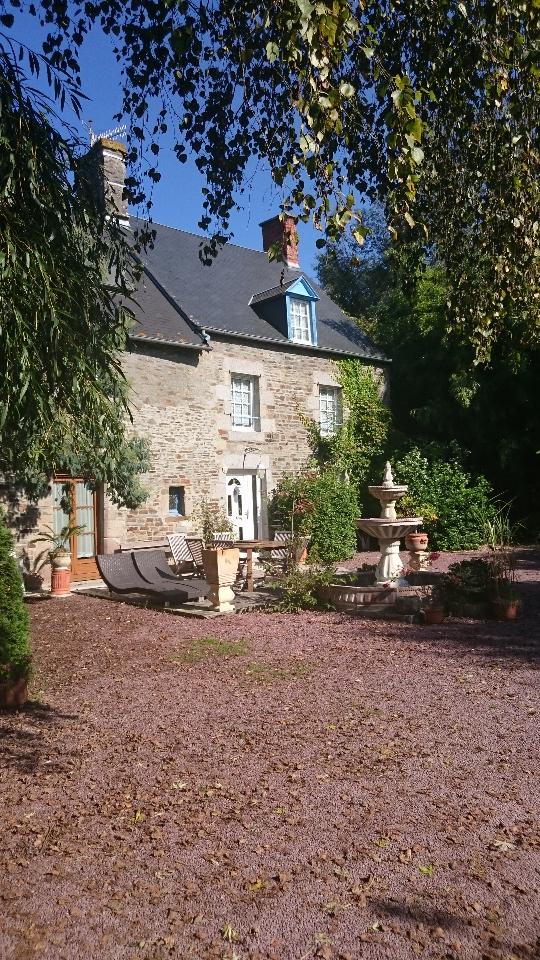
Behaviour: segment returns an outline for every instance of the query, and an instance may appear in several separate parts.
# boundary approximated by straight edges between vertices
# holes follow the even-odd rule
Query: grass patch
[[[279,665],[256,661],[251,663],[246,670],[246,677],[250,680],[261,683],[270,683],[283,680],[297,679],[301,679],[309,675],[311,671],[307,664],[292,661],[286,664]]]
[[[247,641],[242,639],[235,641],[222,640],[212,636],[203,636],[190,641],[189,645],[185,648],[178,650],[172,655],[172,659],[178,662],[189,663],[196,663],[209,657],[232,657],[245,655],[248,651],[248,645]]]

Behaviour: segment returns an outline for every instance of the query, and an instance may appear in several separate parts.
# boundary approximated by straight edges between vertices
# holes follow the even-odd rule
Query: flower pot
[[[424,622],[431,625],[440,624],[445,620],[445,609],[441,606],[426,606],[423,611],[424,613]]]
[[[61,549],[57,549],[51,556],[51,566],[53,570],[70,570],[71,566],[71,555],[69,550]]]
[[[9,680],[0,684],[0,708],[15,708],[23,706],[28,701],[28,681],[27,677],[22,677],[16,680]]]
[[[517,618],[519,611],[519,600],[509,600],[501,599],[492,601],[492,608],[495,619],[500,620],[514,620]]]
[[[309,537],[300,537],[295,545],[294,558],[297,566],[303,566],[306,564],[308,553]]]
[[[40,574],[23,571],[23,578],[25,591],[30,592],[41,592],[43,585],[43,578]]]
[[[61,548],[54,551],[51,555],[51,596],[56,597],[66,597],[70,595],[71,591],[71,555],[69,551]]]
[[[428,538],[427,533],[417,532],[406,534],[405,541],[406,548],[409,552],[414,553],[427,550]]]

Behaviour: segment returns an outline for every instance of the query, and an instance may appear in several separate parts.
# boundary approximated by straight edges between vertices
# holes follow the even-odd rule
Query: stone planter
[[[323,601],[332,605],[337,610],[355,612],[374,604],[394,604],[396,597],[396,590],[391,587],[372,586],[362,585],[333,584],[320,588],[319,596]]]
[[[214,609],[222,613],[234,612],[234,594],[232,587],[237,577],[239,561],[239,548],[208,548],[202,550],[205,577],[210,587],[209,599]]]

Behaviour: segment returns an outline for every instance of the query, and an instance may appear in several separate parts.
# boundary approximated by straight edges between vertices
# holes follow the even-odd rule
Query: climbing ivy
[[[354,359],[336,361],[337,379],[342,388],[345,413],[344,422],[335,435],[330,437],[322,436],[319,424],[309,418],[304,419],[315,458],[320,465],[330,465],[347,476],[358,493],[372,477],[372,465],[375,460],[381,458],[390,425],[390,413],[382,395],[382,379],[369,367]]]

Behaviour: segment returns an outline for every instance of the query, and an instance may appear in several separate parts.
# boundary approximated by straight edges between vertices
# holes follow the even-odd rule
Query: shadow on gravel
[[[67,758],[64,753],[60,757],[52,745],[47,742],[43,727],[48,729],[61,720],[78,720],[76,715],[61,713],[37,701],[30,701],[24,708],[8,713],[0,714],[0,765],[6,768],[13,768],[25,773],[35,773],[43,769],[61,773],[66,767]]]
[[[496,660],[507,661],[509,666],[527,664],[540,666],[540,622],[538,616],[533,617],[524,614],[515,622],[477,621],[473,623],[467,621],[449,620],[439,627],[424,627],[419,639],[425,640],[431,648],[438,648],[442,656],[461,648],[463,652],[474,653]]]
[[[421,903],[403,902],[381,898],[370,897],[370,904],[382,918],[384,914],[392,918],[432,927],[439,927],[446,930],[465,926],[465,920],[443,909],[439,909],[429,905],[424,907]]]

